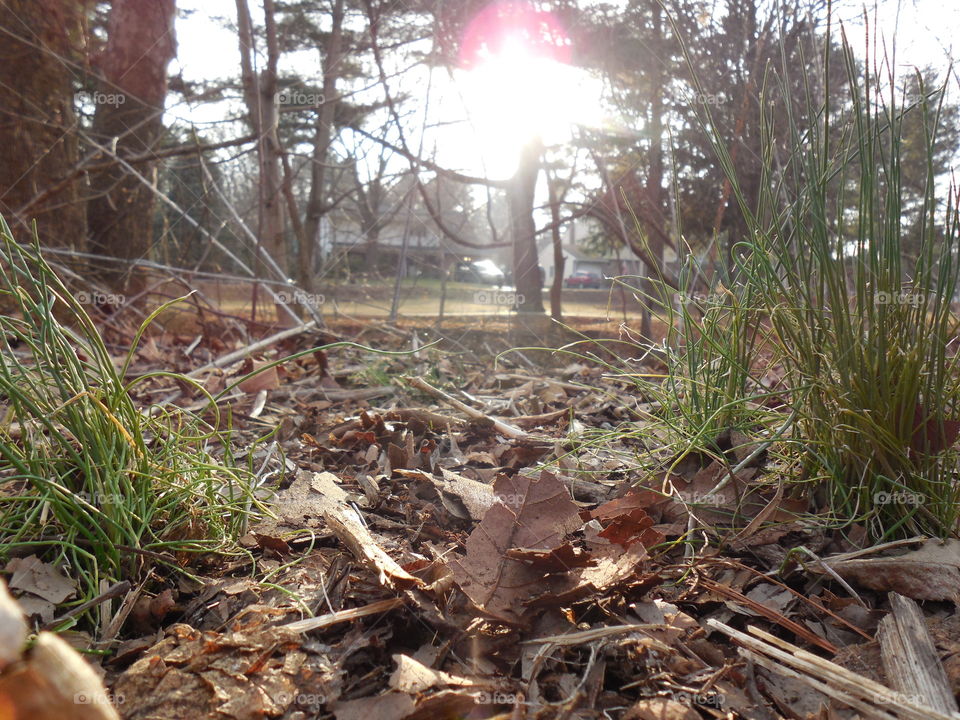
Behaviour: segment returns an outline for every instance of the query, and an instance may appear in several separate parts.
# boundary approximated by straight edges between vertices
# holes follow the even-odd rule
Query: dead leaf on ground
[[[113,686],[113,694],[124,697],[123,709],[126,720],[179,720],[183,718],[222,716],[239,720],[280,716],[294,705],[306,703],[316,713],[322,704],[335,701],[340,691],[342,671],[327,663],[323,657],[309,656],[302,650],[290,647],[288,636],[280,629],[266,626],[267,615],[262,608],[250,616],[259,626],[247,625],[243,631],[217,632],[200,632],[187,625],[179,624],[169,628],[165,636],[120,676]],[[311,677],[311,689],[299,687],[305,677]]]
[[[390,691],[381,695],[336,703],[332,709],[337,720],[369,720],[373,718],[380,720],[402,720],[416,709],[416,703],[408,694],[394,691]]]
[[[626,548],[614,545],[600,547],[591,554],[592,566],[582,568],[568,574],[561,586],[551,590],[551,594],[542,594],[535,600],[536,604],[566,604],[600,592],[608,591],[622,584],[635,580],[640,581],[648,559],[646,548],[638,543]]]
[[[389,686],[395,690],[412,694],[417,694],[429,689],[438,687],[455,686],[467,687],[476,685],[477,682],[468,678],[451,674],[443,671],[432,669],[411,657],[396,653],[393,658],[397,665],[389,680]]]
[[[622,720],[701,720],[701,716],[691,706],[666,698],[652,698],[639,701],[627,709]]]
[[[131,620],[137,632],[146,633],[156,630],[166,616],[176,606],[172,589],[168,588],[153,598],[143,595],[138,598],[131,613]]]
[[[54,566],[42,561],[33,554],[25,558],[14,558],[7,565],[4,571],[13,573],[8,582],[10,589],[23,590],[39,597],[55,605],[59,604],[75,594],[76,583],[61,572]]]
[[[461,503],[467,514],[466,518],[461,515],[456,515],[462,519],[471,519],[479,522],[496,500],[493,487],[488,484],[476,481],[445,469],[440,468],[444,479],[440,480],[430,477],[431,482],[437,487],[442,499],[446,500],[446,496],[453,496]],[[444,504],[450,509],[446,502]]]
[[[567,534],[581,525],[577,508],[566,489],[554,475],[543,470],[538,480],[520,475],[510,478],[501,474],[493,489],[501,501],[493,505],[466,541],[466,557],[448,562],[455,581],[478,607],[509,624],[519,624],[522,614],[521,601],[535,595],[544,573],[526,563],[508,556],[508,551],[513,548],[550,550],[559,546]]]
[[[960,540],[950,539],[942,543],[936,540],[926,540],[920,548],[892,555],[863,557],[837,560],[826,559],[825,563],[842,577],[869,589],[886,592],[893,591],[916,600],[927,600],[960,602]],[[810,570],[816,571],[816,567],[811,565]]]
[[[277,493],[272,503],[272,509],[278,516],[281,524],[294,528],[315,527],[319,525],[325,511],[330,508],[344,503],[349,495],[339,486],[337,477],[328,472],[312,473],[300,470],[289,487]],[[251,529],[265,535],[275,534],[277,521],[266,519]]]
[[[270,363],[266,361],[249,360],[242,366],[241,373],[244,375],[260,370],[256,375],[248,378],[239,383],[238,387],[244,392],[250,394],[255,394],[262,391],[276,389],[280,387],[279,373],[276,365],[265,370],[261,370]]]

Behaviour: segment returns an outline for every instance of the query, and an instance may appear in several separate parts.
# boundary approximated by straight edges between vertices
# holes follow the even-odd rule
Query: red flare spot
[[[471,20],[465,31],[460,50],[460,63],[465,69],[469,69],[503,52],[509,45],[518,45],[533,57],[553,60],[562,63],[570,63],[572,43],[569,36],[558,19],[548,11],[538,9],[529,3],[509,2],[495,2],[485,8]]]

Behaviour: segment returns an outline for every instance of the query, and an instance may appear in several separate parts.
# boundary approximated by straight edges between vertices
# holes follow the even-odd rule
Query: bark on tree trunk
[[[365,232],[364,265],[364,271],[372,275],[379,275],[380,271],[379,263],[377,261],[380,250],[379,241],[379,228],[375,226]]]
[[[326,210],[324,199],[326,180],[326,165],[337,104],[337,82],[339,78],[342,49],[342,29],[344,14],[344,0],[334,0],[331,11],[331,32],[328,37],[323,60],[323,102],[318,113],[314,139],[311,173],[311,185],[305,215],[305,229],[306,243],[300,248],[299,279],[301,286],[310,291],[314,290],[314,270],[316,259],[316,249],[321,219]]]
[[[513,245],[514,280],[517,294],[517,309],[522,312],[544,313],[542,294],[543,280],[540,273],[536,243],[536,230],[533,218],[534,198],[543,144],[537,139],[527,144],[522,150],[519,165],[507,191],[510,223],[510,235]]]
[[[15,37],[5,36],[0,45],[0,147],[4,149],[0,169],[0,211],[19,238],[26,240],[32,219],[36,218],[41,244],[83,250],[86,233],[85,207],[80,200],[80,183],[76,180],[69,182],[37,203],[30,202],[58,183],[78,160],[76,134],[70,130],[76,125],[73,89],[68,65],[61,60],[76,55],[69,39],[71,32],[79,32],[84,5],[79,2],[63,3],[58,0],[3,0],[0,4],[0,25]]]
[[[650,103],[649,133],[650,139],[649,167],[645,189],[646,211],[647,223],[656,227],[648,229],[648,236],[662,236],[664,232],[664,221],[665,213],[663,183],[664,168],[663,147],[663,134],[664,90],[667,81],[662,63],[654,63],[652,67],[651,87],[653,91]],[[648,275],[639,282],[645,299],[643,306],[640,332],[643,337],[652,337],[652,315],[649,304],[658,295]],[[652,6],[653,51],[656,57],[662,57],[666,55],[663,38],[662,8],[656,1]],[[663,267],[664,242],[650,243],[649,251],[657,267]],[[645,267],[648,273],[654,272],[653,267]]]
[[[282,168],[282,151],[277,131],[279,117],[277,68],[280,54],[275,21],[275,8],[273,0],[263,0],[264,24],[267,47],[267,61],[264,69],[256,74],[253,65],[254,40],[251,16],[247,0],[236,0],[242,81],[250,124],[258,140],[258,234],[259,246],[254,265],[256,277],[267,277],[275,274],[264,260],[262,252],[270,256],[279,268],[285,280],[288,267],[284,232]],[[287,323],[291,319],[279,305],[276,309],[278,322]]]
[[[664,67],[661,63],[654,63],[651,68],[651,85],[653,92],[650,102],[649,134],[651,139],[649,170],[647,176],[646,193],[651,211],[651,218],[662,218],[665,209],[663,185],[664,166],[663,135],[664,90],[666,83]],[[653,51],[657,57],[665,56],[663,36],[662,9],[659,3],[652,3]]]
[[[120,156],[142,154],[155,148],[163,135],[162,117],[167,90],[167,66],[177,52],[174,32],[175,0],[114,0],[109,15],[107,46],[100,65],[102,79],[97,92],[92,96],[95,106],[93,135],[100,144],[110,147]],[[128,260],[141,258],[148,254],[152,243],[154,194],[138,180],[130,176],[119,165],[90,177],[91,197],[87,209],[91,252]],[[143,276],[128,267],[109,265],[98,272],[103,281],[113,289],[135,292],[142,288]],[[139,171],[148,176],[155,171],[155,163],[146,162],[136,166]]]
[[[554,276],[550,290],[550,297],[551,317],[558,322],[562,322],[562,291],[564,275],[565,259],[563,254],[560,217],[560,199],[555,182],[548,172],[549,203],[551,214]]]

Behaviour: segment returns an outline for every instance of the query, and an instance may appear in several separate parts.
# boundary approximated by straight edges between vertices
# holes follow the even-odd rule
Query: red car
[[[597,289],[605,287],[606,281],[600,274],[582,270],[575,272],[564,281],[567,288],[592,288]]]

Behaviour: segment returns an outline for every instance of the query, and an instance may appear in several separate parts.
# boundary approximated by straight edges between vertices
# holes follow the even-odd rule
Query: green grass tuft
[[[37,242],[28,247],[15,243],[6,224],[0,218],[0,278],[6,307],[15,309],[0,316],[0,559],[32,554],[61,567],[81,584],[77,604],[100,594],[104,583],[142,579],[147,569],[160,564],[179,569],[187,553],[228,550],[250,513],[260,506],[252,499],[253,473],[233,463],[227,438],[197,417],[178,410],[148,413],[136,407],[124,377],[137,342],[156,313],[145,321],[121,368],[116,365],[90,317],[42,258]],[[214,456],[217,447],[223,459]]]

